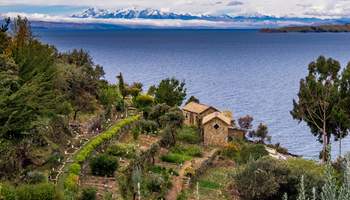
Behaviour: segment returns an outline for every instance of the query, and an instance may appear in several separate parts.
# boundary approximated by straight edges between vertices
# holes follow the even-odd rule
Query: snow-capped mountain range
[[[69,28],[90,29],[116,29],[133,28],[141,29],[145,28],[158,29],[240,29],[249,29],[272,28],[290,26],[305,26],[312,25],[335,24],[346,24],[350,23],[350,18],[328,19],[293,17],[280,17],[264,15],[258,13],[247,15],[229,15],[225,14],[221,15],[179,13],[153,9],[140,9],[136,8],[112,10],[92,8],[88,8],[80,13],[71,15],[51,15],[36,13],[0,13],[0,16],[7,17],[16,17],[20,15],[29,19],[34,27],[45,28],[65,27]]]
[[[183,13],[165,12],[160,10],[154,9],[140,9],[132,8],[124,9],[120,9],[113,11],[105,9],[90,8],[79,14],[72,15],[72,17],[83,18],[110,18],[133,19],[137,18],[142,19],[169,19],[192,20],[196,19],[215,20],[221,20],[230,19],[230,16],[226,15],[219,16],[203,15],[196,15],[188,13]]]
[[[233,16],[229,15],[213,15],[197,14],[185,13],[165,12],[160,10],[154,9],[141,9],[133,8],[112,10],[92,8],[89,8],[81,13],[72,15],[73,18],[85,18],[108,19],[161,19],[192,20],[196,20],[219,21],[229,21],[242,22],[246,21],[255,22],[269,22],[273,23],[291,21],[291,22],[316,24],[335,23],[339,24],[346,23],[350,22],[350,20],[346,19],[329,19],[309,18],[287,17],[281,17],[269,16],[260,14],[246,15]]]

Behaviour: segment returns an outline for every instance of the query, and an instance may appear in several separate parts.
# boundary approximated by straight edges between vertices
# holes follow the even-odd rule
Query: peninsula
[[[281,33],[296,32],[307,33],[312,32],[316,33],[325,32],[350,32],[350,24],[346,24],[344,25],[328,25],[308,26],[291,26],[279,28],[265,28],[260,30],[261,32],[266,33]]]

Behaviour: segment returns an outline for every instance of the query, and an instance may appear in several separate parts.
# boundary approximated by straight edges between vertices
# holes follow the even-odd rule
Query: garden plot
[[[235,166],[234,162],[226,160],[216,160],[211,168],[205,171],[198,179],[192,187],[188,189],[183,191],[177,199],[184,200],[193,200],[198,199],[215,200],[219,199],[226,200],[240,200],[236,196],[234,190],[230,184],[232,183],[232,175],[235,170]]]
[[[83,173],[80,177],[80,186],[83,188],[92,188],[96,191],[98,199],[103,199],[106,195],[110,195],[114,199],[121,197],[117,177],[122,173],[128,168],[130,163],[139,155],[145,152],[155,144],[159,142],[159,137],[155,136],[147,135],[139,135],[135,141],[131,132],[128,132],[124,134],[123,133],[122,137],[114,141],[107,146],[99,150],[96,155],[89,159],[89,163],[84,165]]]

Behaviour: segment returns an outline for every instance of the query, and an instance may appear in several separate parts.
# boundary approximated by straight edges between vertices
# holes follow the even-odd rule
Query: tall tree
[[[327,59],[321,55],[316,62],[309,63],[309,72],[307,76],[300,81],[300,87],[297,100],[293,100],[293,110],[290,112],[294,119],[298,120],[299,122],[304,121],[310,127],[312,134],[318,137],[319,142],[323,143],[322,158],[324,162],[327,160],[327,148],[331,134],[334,133],[334,125],[332,119],[332,111],[339,101],[339,88],[338,90],[340,63],[332,58]]]
[[[169,110],[170,111],[164,114],[164,115],[160,117],[160,121],[162,125],[162,127],[166,127],[170,129],[171,137],[172,135],[172,140],[173,144],[176,144],[176,134],[178,129],[182,127],[184,119],[184,117],[182,111],[178,108],[174,107]]]
[[[158,126],[162,126],[161,119],[161,117],[167,113],[171,108],[171,107],[164,103],[162,104],[158,104],[154,106],[150,109],[149,115],[149,119],[157,122]]]
[[[333,112],[335,127],[336,128],[335,139],[339,141],[339,156],[341,156],[342,139],[347,136],[350,128],[350,62],[344,70],[343,70],[340,82],[340,98],[341,98],[337,106],[337,107],[334,108]]]
[[[71,102],[74,109],[74,119],[76,119],[78,112],[90,112],[95,110],[97,101],[101,92],[100,90],[102,89],[101,85],[104,85],[101,79],[104,75],[103,67],[94,64],[90,55],[85,51],[81,49],[74,49],[73,51],[65,53],[60,54],[59,57],[66,65],[61,75],[60,79],[66,79],[65,83],[66,87],[61,88],[64,94]]]
[[[171,107],[176,106],[180,106],[185,98],[186,97],[186,93],[185,82],[182,81],[182,82],[174,78],[168,78],[161,81],[156,89],[155,94],[155,101],[158,103],[165,103]]]
[[[127,86],[125,82],[124,83],[124,79],[122,73],[121,73],[117,76],[118,82],[119,92],[120,92],[124,100],[125,98],[128,94],[127,90]]]
[[[10,18],[6,18],[5,20],[4,18],[4,24],[1,25],[0,30],[0,54],[2,54],[7,47],[8,47],[10,38],[9,37],[6,33],[8,31],[10,22]]]
[[[35,128],[40,124],[40,120],[55,113],[57,96],[53,87],[53,78],[56,72],[53,60],[55,60],[56,50],[50,46],[42,44],[33,37],[28,20],[18,17],[13,21],[14,27],[12,31],[13,35],[8,47],[8,55],[0,55],[0,76],[2,77],[0,83],[0,107],[1,135],[8,137],[15,137],[19,138],[35,132]]]
[[[0,58],[0,121],[0,135],[8,139],[15,138],[19,139],[32,134],[36,133],[36,128],[40,125],[41,119],[49,116],[55,113],[57,96],[55,95],[50,76],[45,73],[41,73],[31,77],[24,82],[20,74],[19,68],[13,60],[2,55]]]

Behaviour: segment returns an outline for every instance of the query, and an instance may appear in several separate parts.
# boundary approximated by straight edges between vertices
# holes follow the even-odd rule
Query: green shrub
[[[133,127],[131,131],[133,135],[133,139],[136,140],[139,138],[140,132],[139,128],[135,126],[136,127]]]
[[[1,183],[0,186],[0,199],[3,200],[16,200],[16,191],[14,187],[8,184]]]
[[[283,192],[288,194],[288,199],[293,200],[297,199],[297,195],[300,182],[302,176],[304,176],[304,183],[306,195],[312,196],[312,189],[315,187],[317,190],[316,194],[320,194],[321,189],[325,182],[325,167],[316,163],[315,161],[302,159],[303,158],[292,158],[287,160],[287,165],[290,172],[288,176],[288,183],[282,186],[281,190],[283,190]]]
[[[197,128],[195,127],[184,126],[184,127],[179,130],[177,134],[177,138],[180,142],[181,141],[191,144],[198,144],[202,141],[201,140],[200,134]]]
[[[134,105],[138,108],[143,110],[144,109],[147,107],[151,106],[154,102],[154,97],[146,94],[141,94],[137,96],[135,96],[137,97],[133,99],[134,101]]]
[[[32,172],[28,172],[25,178],[26,179],[26,183],[30,184],[34,184],[43,183],[47,182],[48,180],[47,176],[41,172],[35,171],[30,171]]]
[[[157,165],[153,165],[151,166],[147,169],[151,172],[155,173],[160,174],[165,171],[167,170],[165,169],[167,168],[163,167]]]
[[[265,157],[255,161],[251,161],[249,162],[238,170],[234,177],[236,186],[243,198],[248,200],[259,199],[259,200],[282,199],[283,194],[288,194],[288,200],[296,200],[300,182],[302,176],[304,176],[304,184],[306,193],[308,196],[312,196],[312,188],[316,187],[316,196],[319,197],[318,194],[320,194],[322,186],[324,185],[324,166],[318,165],[316,162],[299,158],[295,158],[284,161],[277,160],[269,157]]]
[[[162,190],[162,186],[165,185],[165,181],[164,180],[161,176],[154,174],[150,174],[147,178],[146,186],[149,191],[154,192],[160,192]]]
[[[215,182],[205,180],[201,180],[200,182],[199,180],[199,187],[207,188],[216,190],[221,188],[220,184],[219,184]]]
[[[17,200],[52,200],[54,199],[56,195],[55,194],[56,190],[54,185],[49,183],[40,183],[42,184],[30,185],[25,185],[19,186],[16,190],[17,196]]]
[[[256,161],[252,161],[248,162],[245,166],[238,170],[236,174],[234,175],[235,185],[243,199],[248,200],[254,200],[258,199],[261,200],[280,199],[280,188],[282,184],[287,184],[288,180],[288,175],[290,172],[286,164],[282,161],[277,160],[269,157],[265,157]]]
[[[64,182],[64,188],[71,191],[77,191],[78,189],[79,176],[75,174],[71,173],[69,173]]]
[[[80,200],[96,200],[96,194],[97,192],[95,188],[84,188],[82,191],[80,198]]]
[[[101,155],[100,155],[91,159],[90,164],[90,169],[91,167],[92,174],[100,176],[107,176],[111,177],[113,176],[115,171],[118,167],[118,161],[115,157],[107,155],[108,154],[103,154]]]
[[[202,150],[199,146],[193,145],[188,145],[184,146],[180,145],[177,145],[171,149],[172,154],[173,153],[182,154],[189,156],[199,157],[202,156]]]
[[[167,169],[167,168],[156,165],[153,165],[149,167],[148,170],[148,171],[158,174],[168,174],[176,176],[180,175],[179,174],[171,168]]]
[[[46,162],[47,165],[51,167],[54,167],[61,164],[59,163],[64,159],[63,155],[60,154],[60,152],[56,152],[48,158]]]
[[[157,130],[158,130],[158,126],[157,122],[151,120],[147,120],[143,119],[136,122],[137,131],[138,129],[141,133],[150,134],[156,134]]]
[[[77,163],[73,163],[69,168],[69,173],[76,174],[74,175],[79,175],[81,170],[81,166]]]
[[[161,156],[161,160],[167,162],[179,164],[183,163],[188,160],[191,160],[192,157],[187,155],[175,153],[168,153],[168,154]]]
[[[257,160],[262,157],[268,155],[268,153],[265,148],[264,145],[260,144],[247,144],[242,147],[239,158],[239,163],[246,163],[250,160]]]
[[[107,149],[107,153],[110,155],[122,157],[129,158],[134,158],[136,154],[136,150],[135,145],[131,144],[118,143],[111,146]]]
[[[222,155],[229,158],[238,161],[240,157],[240,153],[242,148],[242,144],[241,144],[237,142],[230,142],[222,151]]]

